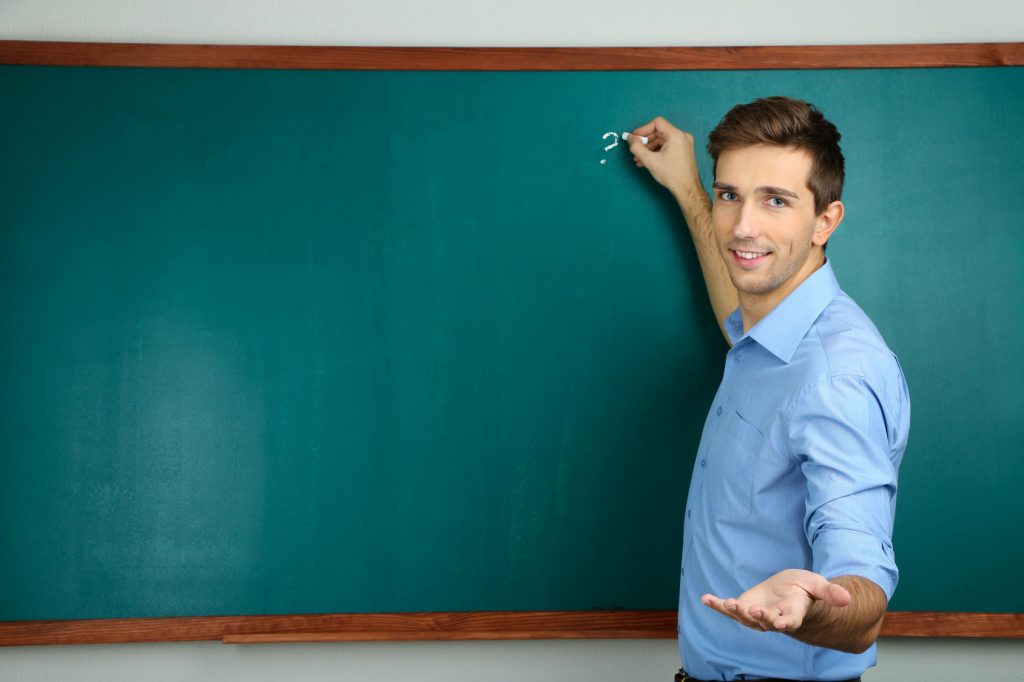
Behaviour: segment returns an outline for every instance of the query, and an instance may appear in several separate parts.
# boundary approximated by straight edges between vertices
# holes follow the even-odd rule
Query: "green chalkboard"
[[[725,347],[710,312],[688,235],[670,199],[603,133],[626,130],[662,113],[702,138],[732,104],[775,93],[803,97],[820,106],[845,133],[848,217],[828,249],[843,287],[868,311],[901,359],[914,399],[913,427],[902,476],[895,542],[902,575],[893,609],[1024,612],[1024,597],[1012,590],[1024,558],[1019,536],[1024,430],[1024,235],[1017,209],[1024,194],[1024,70],[1017,68],[827,71],[612,73],[325,72],[8,67],[0,75],[0,620],[329,612],[672,609],[676,601],[683,503],[701,425],[721,372]]]

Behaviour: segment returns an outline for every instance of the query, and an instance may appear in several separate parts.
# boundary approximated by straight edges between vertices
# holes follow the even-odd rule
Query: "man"
[[[842,189],[844,165],[837,128],[806,102],[776,97],[734,107],[709,136],[708,150],[714,161],[713,205],[700,184],[692,137],[660,117],[635,130],[629,146],[637,162],[674,195],[690,228],[716,317],[731,344],[722,381],[703,430],[686,505],[679,614],[679,642],[683,667],[676,679],[721,680],[856,680],[875,660],[875,641],[898,576],[891,544],[898,471],[907,440],[910,412],[908,391],[898,362],[866,315],[841,289],[825,256],[825,245],[843,219]]]

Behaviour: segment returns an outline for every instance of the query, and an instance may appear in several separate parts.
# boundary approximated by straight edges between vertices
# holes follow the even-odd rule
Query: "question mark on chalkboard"
[[[613,143],[604,147],[604,151],[607,152],[617,146],[619,137],[617,133],[613,132],[606,132],[602,137],[605,141],[610,136],[614,137]],[[599,162],[603,165],[606,164],[607,159],[603,159]]]

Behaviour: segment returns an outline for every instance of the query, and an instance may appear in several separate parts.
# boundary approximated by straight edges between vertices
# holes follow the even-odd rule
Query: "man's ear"
[[[841,201],[837,200],[829,204],[826,208],[816,219],[816,225],[812,237],[812,244],[819,246],[825,245],[843,219],[845,211],[844,206]]]

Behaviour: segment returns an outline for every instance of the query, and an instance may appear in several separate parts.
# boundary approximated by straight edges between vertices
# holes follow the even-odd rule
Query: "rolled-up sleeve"
[[[813,557],[813,570],[827,577],[854,575],[873,580],[891,598],[898,582],[898,573],[892,546],[892,536],[900,450],[894,455],[891,441],[891,425],[899,419],[887,396],[881,395],[861,375],[843,375],[830,377],[811,387],[793,404],[789,420],[790,452],[797,456],[806,481],[805,532]]]

